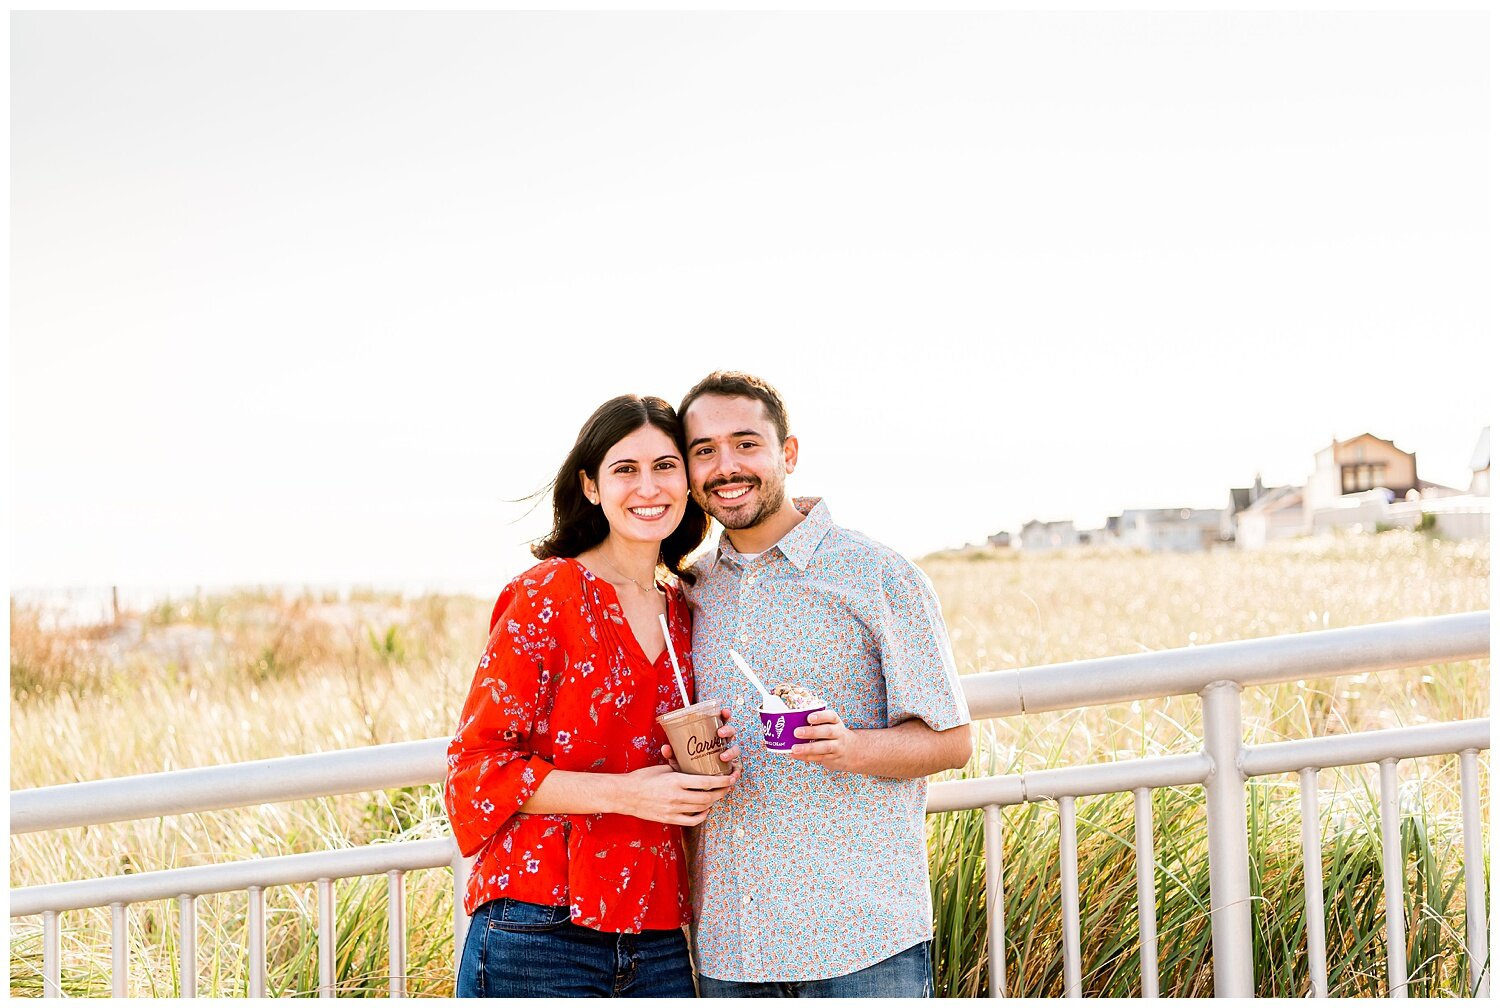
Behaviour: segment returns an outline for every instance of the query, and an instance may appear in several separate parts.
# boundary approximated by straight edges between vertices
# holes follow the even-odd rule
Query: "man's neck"
[[[795,506],[791,498],[787,498],[779,510],[754,526],[737,530],[725,530],[735,550],[740,553],[758,554],[772,547],[806,517]]]

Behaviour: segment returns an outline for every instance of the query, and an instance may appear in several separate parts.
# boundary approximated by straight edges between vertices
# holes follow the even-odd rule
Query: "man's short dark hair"
[[[682,399],[677,415],[685,422],[688,408],[701,395],[711,395],[750,398],[762,403],[776,430],[779,444],[784,444],[789,432],[788,415],[780,395],[772,385],[763,379],[743,372],[722,370],[713,372],[696,384]]]

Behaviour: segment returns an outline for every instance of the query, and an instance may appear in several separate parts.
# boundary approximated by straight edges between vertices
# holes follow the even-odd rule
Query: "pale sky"
[[[496,589],[529,562],[521,543],[543,532],[546,511],[509,503],[548,480],[590,411],[622,391],[678,398],[712,368],[756,371],[782,389],[803,449],[792,492],[825,496],[836,519],[915,556],[1044,517],[1092,526],[1127,507],[1222,506],[1230,486],[1304,481],[1319,446],[1368,431],[1417,453],[1420,476],[1464,488],[1496,361],[1488,330],[1488,23],[1483,13],[1010,13],[978,14],[13,15],[12,45],[11,584],[16,586],[350,582]]]

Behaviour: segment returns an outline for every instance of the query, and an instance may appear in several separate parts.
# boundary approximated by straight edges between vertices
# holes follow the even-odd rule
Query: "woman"
[[[489,641],[449,751],[445,799],[457,844],[466,857],[476,854],[464,902],[471,919],[458,976],[458,996],[695,996],[683,927],[691,918],[681,827],[696,825],[740,775],[706,777],[677,773],[663,758],[664,735],[654,718],[681,705],[659,619],[665,614],[688,691],[692,689],[690,615],[678,587],[664,573],[692,582],[681,561],[705,537],[709,519],[689,497],[678,418],[664,399],[627,395],[607,401],[588,419],[555,478],[553,530],[532,551],[542,561],[507,585],[494,608]],[[732,745],[720,757],[731,762],[740,754]]]

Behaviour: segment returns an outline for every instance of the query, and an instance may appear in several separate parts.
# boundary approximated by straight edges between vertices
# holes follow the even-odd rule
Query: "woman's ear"
[[[578,474],[582,491],[591,504],[598,505],[600,497],[597,485],[594,481],[590,479],[585,471],[579,470]]]

